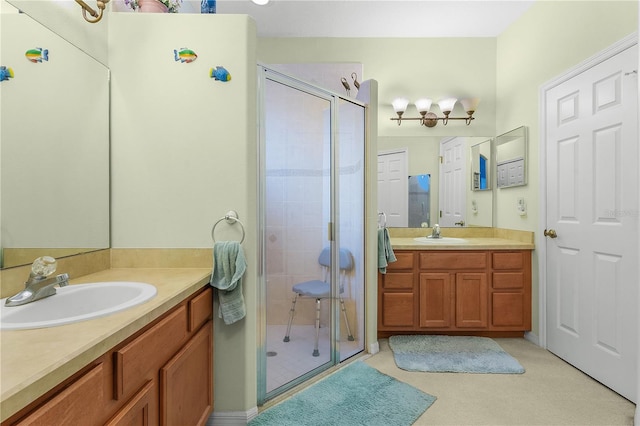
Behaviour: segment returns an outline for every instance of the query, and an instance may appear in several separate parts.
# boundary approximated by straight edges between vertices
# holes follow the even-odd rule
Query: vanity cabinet
[[[378,274],[378,337],[387,337],[396,333],[406,333],[463,334],[495,336],[520,336],[531,327],[531,250],[399,250],[395,252],[398,261],[388,265],[386,274]]]
[[[207,286],[128,339],[109,351],[67,380],[6,421],[2,425],[110,425],[204,425],[213,407],[213,358],[212,289]]]

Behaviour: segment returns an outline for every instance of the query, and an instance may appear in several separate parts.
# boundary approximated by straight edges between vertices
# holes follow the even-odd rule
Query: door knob
[[[548,229],[550,230],[545,229],[544,232],[544,236],[552,238],[557,238],[557,234],[555,230],[553,229]]]

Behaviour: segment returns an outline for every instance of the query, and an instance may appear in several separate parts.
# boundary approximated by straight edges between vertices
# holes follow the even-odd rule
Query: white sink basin
[[[438,238],[424,237],[418,237],[413,239],[419,243],[436,244],[463,244],[469,241],[463,238],[445,237]]]
[[[24,305],[11,307],[4,306],[6,299],[0,299],[0,330],[13,330],[52,327],[101,317],[130,308],[152,299],[157,293],[156,287],[150,284],[135,282],[101,282],[97,283],[74,285],[58,288],[57,294]]]

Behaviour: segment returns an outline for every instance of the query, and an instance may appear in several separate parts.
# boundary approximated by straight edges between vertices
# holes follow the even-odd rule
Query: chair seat
[[[321,280],[311,280],[306,282],[298,283],[292,287],[292,291],[302,296],[317,298],[326,298],[330,297],[330,288],[329,284]]]

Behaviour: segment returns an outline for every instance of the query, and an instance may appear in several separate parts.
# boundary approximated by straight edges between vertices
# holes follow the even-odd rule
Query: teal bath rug
[[[473,373],[487,373],[520,374],[526,372],[517,360],[503,350],[494,340],[484,337],[427,335],[398,335],[389,337],[389,345],[393,352],[396,365],[400,368],[407,371]]]
[[[325,425],[340,426],[411,425],[437,398],[380,372],[361,361],[356,361],[321,380],[303,391],[264,411],[248,423],[249,426],[264,426],[268,425],[279,426],[316,426]]]

